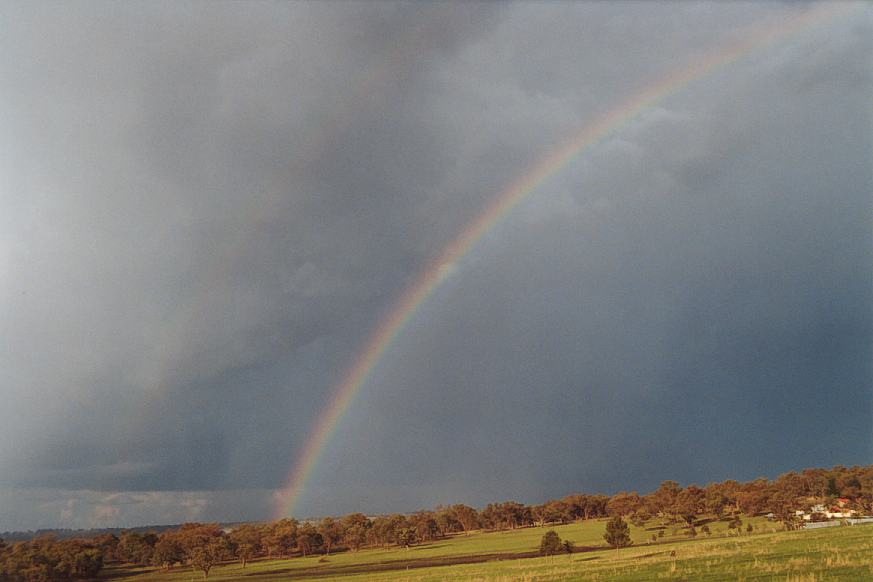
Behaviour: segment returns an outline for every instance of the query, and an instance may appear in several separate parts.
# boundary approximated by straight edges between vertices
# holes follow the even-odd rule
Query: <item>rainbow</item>
[[[746,55],[802,30],[841,11],[845,4],[826,4],[812,7],[776,24],[756,29],[741,40],[713,52],[692,64],[646,87],[642,92],[606,113],[553,150],[497,196],[476,219],[472,221],[406,289],[388,314],[369,337],[338,385],[331,400],[323,411],[288,476],[285,487],[275,493],[275,519],[291,515],[335,428],[374,369],[420,307],[455,269],[457,265],[494,226],[548,179],[581,153],[598,144],[663,99],[680,91],[692,82],[736,61]]]

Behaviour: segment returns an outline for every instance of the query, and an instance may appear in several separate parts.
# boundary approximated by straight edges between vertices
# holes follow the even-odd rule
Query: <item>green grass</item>
[[[604,520],[595,520],[551,528],[528,528],[507,532],[476,533],[420,545],[409,549],[371,549],[316,557],[255,561],[243,569],[235,563],[213,568],[208,580],[248,580],[262,582],[294,579],[359,581],[363,580],[425,582],[443,580],[493,581],[598,580],[788,580],[799,582],[826,580],[873,580],[873,526],[858,526],[794,532],[775,532],[775,525],[760,519],[753,519],[756,533],[727,537],[716,537],[727,532],[724,521],[710,524],[714,537],[699,536],[691,541],[668,526],[663,541],[656,544],[647,543],[653,531],[631,527],[635,546],[617,551],[606,548],[547,558],[522,558],[518,556],[535,551],[544,532],[554,528],[563,539],[572,540],[578,548],[603,545]],[[200,580],[203,575],[178,567],[168,573],[146,569],[108,568],[104,577],[143,582]],[[439,565],[484,557],[488,560],[477,563]]]

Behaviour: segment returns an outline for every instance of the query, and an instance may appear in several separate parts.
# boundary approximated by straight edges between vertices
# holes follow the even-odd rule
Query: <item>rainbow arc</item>
[[[849,4],[824,4],[813,6],[775,24],[758,28],[736,42],[712,52],[691,64],[646,87],[640,92],[595,120],[542,158],[492,200],[483,212],[466,226],[407,288],[396,303],[371,334],[334,391],[334,395],[323,411],[289,474],[285,485],[276,495],[275,519],[290,515],[294,510],[336,427],[377,365],[419,309],[478,242],[518,205],[574,159],[612,135],[664,99],[681,91],[691,83],[712,74],[744,57],[844,12]]]

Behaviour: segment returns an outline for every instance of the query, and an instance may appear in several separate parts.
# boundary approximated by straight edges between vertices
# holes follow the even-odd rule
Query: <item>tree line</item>
[[[683,487],[674,481],[665,481],[654,491],[642,496],[636,492],[620,492],[610,496],[595,494],[574,494],[530,506],[516,501],[493,502],[479,509],[461,503],[412,513],[369,517],[361,513],[302,522],[290,517],[267,523],[244,524],[230,529],[214,524],[188,523],[159,533],[134,531],[96,536],[87,539],[57,540],[50,536],[9,544],[0,541],[0,580],[21,581],[75,580],[92,578],[109,561],[172,569],[181,565],[200,572],[205,579],[216,564],[233,560],[245,567],[248,561],[259,558],[290,558],[372,547],[396,546],[403,548],[449,536],[467,534],[475,530],[505,530],[609,517],[616,523],[625,519],[639,526],[655,517],[668,524],[681,524],[693,530],[695,522],[703,516],[730,521],[730,527],[739,527],[741,515],[752,516],[770,513],[788,529],[797,525],[795,511],[812,503],[827,503],[837,498],[862,513],[873,514],[873,465],[814,469],[786,473],[773,480],[762,478],[743,483],[730,480],[701,487],[694,485]],[[556,545],[550,537],[548,548]]]

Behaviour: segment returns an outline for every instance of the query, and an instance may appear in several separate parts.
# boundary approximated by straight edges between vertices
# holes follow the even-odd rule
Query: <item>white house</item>
[[[828,507],[823,504],[816,504],[811,506],[808,512],[803,510],[794,511],[796,516],[806,521],[811,521],[812,515],[817,513],[822,515],[827,519],[840,519],[851,518],[856,515],[856,511],[845,507],[850,501],[850,500],[840,498],[838,502],[839,507]]]

